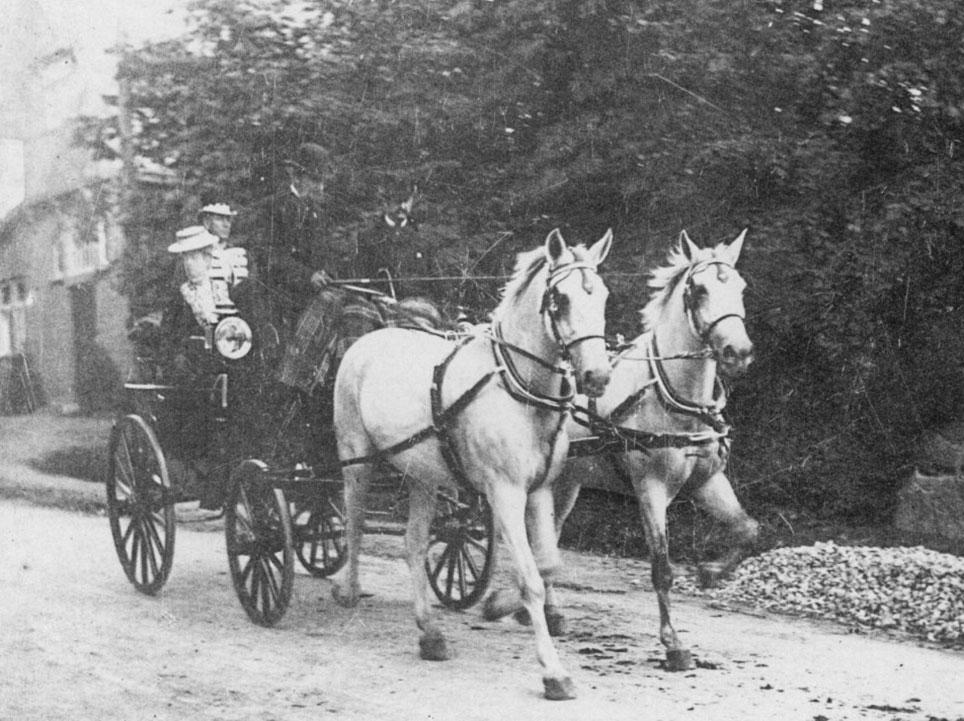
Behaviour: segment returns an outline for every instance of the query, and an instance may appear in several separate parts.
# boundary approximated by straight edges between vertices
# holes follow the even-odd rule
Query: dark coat
[[[326,221],[323,211],[308,200],[298,196],[287,187],[266,198],[248,211],[254,219],[255,226],[245,244],[254,262],[259,280],[267,286],[272,302],[288,324],[292,324],[307,306],[316,293],[310,281],[315,271],[328,270],[330,259],[326,257],[325,246]]]

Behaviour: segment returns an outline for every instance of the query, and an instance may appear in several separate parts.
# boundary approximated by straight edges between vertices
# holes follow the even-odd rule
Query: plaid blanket
[[[318,293],[300,317],[294,336],[286,347],[278,375],[279,381],[310,395],[316,387],[326,385],[348,347],[364,334],[383,327],[417,327],[440,329],[446,325],[436,305],[422,298],[405,299],[397,302],[387,297],[374,296],[370,299],[358,294],[336,289],[326,289]]]

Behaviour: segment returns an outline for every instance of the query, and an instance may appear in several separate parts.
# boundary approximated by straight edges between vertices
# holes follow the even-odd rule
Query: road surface
[[[208,719],[417,721],[677,719],[834,721],[848,719],[927,721],[964,718],[964,653],[922,647],[911,642],[852,634],[840,626],[774,616],[763,617],[712,608],[702,600],[680,599],[675,606],[676,624],[698,659],[692,672],[672,673],[662,670],[655,607],[645,563],[570,554],[569,581],[561,591],[575,628],[557,645],[577,684],[580,697],[568,702],[544,701],[530,630],[511,622],[487,623],[475,612],[444,612],[444,625],[458,657],[446,663],[420,662],[410,604],[409,579],[396,538],[369,537],[362,578],[369,596],[354,611],[338,607],[330,598],[330,582],[298,574],[291,608],[277,629],[252,626],[239,606],[228,575],[222,533],[179,525],[173,574],[158,597],[140,596],[127,582],[114,553],[106,518],[32,505],[24,501],[0,500],[0,720]]]

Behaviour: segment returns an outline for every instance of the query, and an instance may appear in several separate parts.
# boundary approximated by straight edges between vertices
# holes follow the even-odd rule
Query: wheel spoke
[[[282,571],[284,567],[283,559],[279,559],[275,553],[268,552],[264,557],[268,565],[267,566],[270,572],[270,567],[272,566],[276,568],[280,571]]]
[[[461,550],[457,555],[457,570],[458,572],[457,577],[460,596],[461,598],[465,598],[468,594],[466,588],[466,572],[464,560],[464,554]]]
[[[132,569],[136,573],[138,568],[137,563],[139,559],[139,551],[141,544],[141,536],[137,524],[136,519],[133,519],[129,528],[130,533],[129,536],[131,541],[130,548],[130,552],[128,556]]]
[[[128,543],[135,531],[135,517],[131,516],[128,520],[128,524],[121,537],[121,544],[123,548],[128,548]]]
[[[151,514],[144,517],[144,523],[145,527],[148,532],[148,538],[160,552],[163,550],[165,544],[160,535],[157,524],[163,520],[157,518],[156,514]]]
[[[449,552],[446,575],[446,597],[452,597],[452,590],[456,567],[457,558],[455,553],[451,552],[451,546],[446,547]]]
[[[144,520],[145,532],[145,544],[146,554],[150,563],[150,579],[155,578],[159,571],[158,560],[158,556],[162,556],[163,547],[155,529],[151,523],[146,519]]]
[[[430,577],[437,583],[439,576],[445,565],[445,562],[450,553],[450,547],[446,545],[441,553],[435,562],[435,564],[431,571]]]
[[[251,560],[250,591],[249,596],[252,604],[257,608],[262,586],[261,580],[262,572],[259,559],[252,557]]]
[[[460,558],[465,570],[471,573],[473,584],[478,582],[481,574],[473,558],[467,548],[463,546],[460,550]]]
[[[474,536],[466,534],[465,537],[466,544],[476,548],[485,555],[488,551],[488,537],[483,534],[482,540],[477,540]]]
[[[273,606],[273,601],[277,596],[274,579],[263,557],[259,561],[259,566],[262,583],[261,584],[261,592],[262,608],[265,612]]]
[[[240,576],[240,580],[243,587],[249,588],[249,583],[252,579],[254,566],[254,557],[248,556],[243,568],[241,569]]]

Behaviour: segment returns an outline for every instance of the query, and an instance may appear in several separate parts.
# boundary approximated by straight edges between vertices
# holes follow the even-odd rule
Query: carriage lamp
[[[248,323],[238,316],[228,316],[221,320],[214,329],[214,345],[218,352],[225,358],[232,360],[240,359],[246,356],[252,347],[252,331]]]

